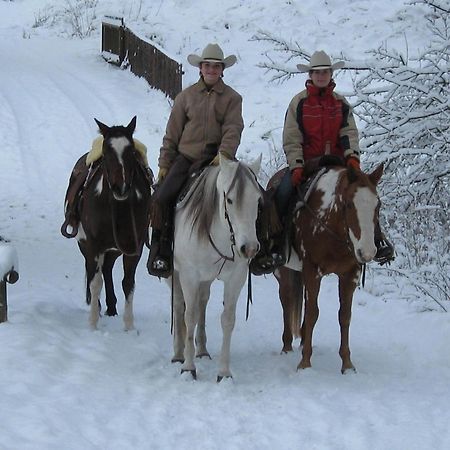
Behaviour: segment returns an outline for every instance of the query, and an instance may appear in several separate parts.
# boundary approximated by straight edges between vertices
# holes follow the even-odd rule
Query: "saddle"
[[[71,174],[68,187],[65,198],[65,203],[66,207],[65,212],[65,219],[60,230],[63,236],[67,238],[72,238],[76,236],[78,232],[78,228],[80,217],[82,194],[85,188],[92,179],[94,175],[97,171],[101,164],[101,160],[97,160],[88,166],[86,164],[87,153],[80,157],[75,165]],[[72,231],[68,231],[68,227],[71,227]]]

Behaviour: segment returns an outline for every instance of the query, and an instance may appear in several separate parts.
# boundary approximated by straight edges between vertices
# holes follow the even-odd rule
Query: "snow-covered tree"
[[[384,46],[369,52],[370,57],[363,63],[354,62],[346,55],[332,55],[332,59],[343,59],[347,61],[346,69],[352,72],[354,79],[354,92],[352,98],[355,112],[362,124],[361,133],[364,167],[370,167],[383,162],[385,166],[382,197],[383,205],[383,215],[388,224],[387,228],[394,239],[398,254],[397,263],[387,271],[408,277],[420,293],[436,300],[444,309],[449,309],[441,302],[449,301],[450,283],[450,222],[449,217],[450,195],[450,10],[447,0],[415,0],[410,3],[411,7],[419,6],[427,12],[423,19],[433,37],[427,46],[412,56]],[[272,73],[272,81],[283,82],[297,73],[288,66],[292,58],[308,58],[310,54],[297,43],[288,42],[279,37],[261,31],[254,39],[272,44],[274,49],[266,52],[268,61],[261,63],[260,67]]]
[[[392,228],[397,232],[396,237],[403,255],[402,265],[414,271],[414,280],[421,289],[430,284],[437,299],[449,299],[450,283],[450,222],[449,217],[450,195],[450,8],[442,0],[422,0],[411,3],[428,6],[428,13],[424,18],[433,36],[431,42],[414,57],[383,47],[372,51],[372,64],[368,71],[361,72],[356,76],[354,84],[356,97],[355,112],[365,124],[361,134],[361,143],[370,163],[385,162],[384,192],[385,214]]]

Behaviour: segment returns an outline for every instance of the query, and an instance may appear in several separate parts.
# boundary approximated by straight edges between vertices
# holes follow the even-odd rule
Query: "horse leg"
[[[105,287],[106,303],[107,308],[106,313],[107,316],[113,316],[117,315],[117,311],[116,307],[117,299],[114,290],[114,286],[112,274],[113,267],[117,258],[120,254],[118,253],[110,251],[105,253],[105,256],[103,265],[102,270]]]
[[[223,311],[221,317],[221,322],[223,337],[217,380],[219,383],[223,377],[232,378],[232,374],[230,370],[230,354],[231,338],[235,323],[236,310],[236,306],[240,292],[247,276],[247,272],[240,267],[237,267],[232,277],[224,283],[224,294]]]
[[[194,361],[195,352],[194,335],[198,320],[198,306],[199,284],[196,280],[194,282],[189,275],[190,274],[184,275],[180,272],[180,282],[185,302],[185,312],[184,316],[186,328],[186,333],[184,353],[184,362],[181,369],[181,372],[190,372],[195,380],[196,378],[196,369]]]
[[[302,350],[302,358],[296,369],[303,369],[311,367],[312,345],[312,339],[313,331],[319,315],[318,298],[320,287],[321,278],[316,267],[313,266],[309,263],[304,262],[303,271],[303,280],[305,288],[305,314],[301,332],[302,332],[303,347]]]
[[[122,286],[125,298],[124,313],[124,327],[125,331],[134,330],[133,302],[134,293],[135,285],[135,275],[137,266],[141,256],[141,251],[138,255],[128,256],[123,254],[123,264],[124,276],[122,282]]]
[[[199,295],[199,319],[196,331],[195,343],[196,345],[196,357],[200,358],[205,357],[212,358],[207,350],[206,345],[207,340],[206,333],[206,308],[210,295],[210,290],[211,282],[204,282],[200,284]]]
[[[90,314],[89,321],[91,329],[93,330],[97,329],[97,325],[100,313],[100,295],[103,283],[102,272],[102,267],[104,258],[104,254],[100,254],[97,258],[92,257],[86,259],[86,270],[87,284],[90,294],[91,301],[90,304]]]
[[[185,305],[180,283],[179,278],[179,273],[175,270],[173,273],[173,304],[174,336],[173,341],[174,351],[174,355],[171,363],[178,362],[184,363],[184,351],[186,335],[186,328],[184,316],[185,312]]]
[[[301,337],[300,323],[301,319],[303,298],[303,285],[301,279],[301,272],[296,271],[285,267],[280,267],[274,272],[279,285],[279,296],[283,311],[283,318],[284,328],[282,337],[283,345],[281,353],[285,353],[293,351],[292,344],[294,337]]]
[[[339,354],[342,360],[342,364],[341,371],[343,374],[349,371],[357,372],[352,363],[350,356],[349,339],[349,330],[351,318],[351,312],[353,295],[356,288],[360,273],[360,269],[355,269],[357,270],[339,276],[339,294],[340,308],[338,313],[341,335],[341,340]]]

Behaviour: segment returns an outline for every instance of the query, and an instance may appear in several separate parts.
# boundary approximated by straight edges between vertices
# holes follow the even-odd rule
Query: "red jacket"
[[[335,83],[331,82],[325,90],[314,86],[309,79],[306,84],[306,89],[293,98],[287,111],[283,133],[283,146],[291,170],[297,167],[302,167],[307,160],[327,154],[337,155],[343,158],[351,156],[359,159],[359,142],[358,133],[350,106],[344,97],[334,92]]]

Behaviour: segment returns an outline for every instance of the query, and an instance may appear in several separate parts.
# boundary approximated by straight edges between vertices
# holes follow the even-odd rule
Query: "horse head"
[[[374,241],[374,233],[378,218],[380,202],[377,194],[376,187],[383,173],[383,165],[381,164],[372,173],[367,174],[349,167],[346,174],[347,175],[348,185],[343,194],[343,198],[345,209],[345,218],[348,228],[348,234],[353,247],[355,256],[359,263],[363,264],[372,260],[376,253],[376,247]]]
[[[233,239],[239,255],[244,258],[249,259],[254,257],[259,249],[259,243],[256,234],[256,224],[259,202],[262,201],[262,191],[257,181],[256,177],[259,172],[261,164],[261,156],[252,165],[248,166],[240,162],[229,160],[221,156],[219,165],[220,169],[217,179],[217,189],[219,193],[220,210],[225,212],[224,217],[232,234]]]
[[[119,201],[126,200],[129,196],[135,169],[135,154],[136,150],[134,145],[133,136],[136,126],[136,117],[135,115],[127,126],[114,126],[110,127],[95,119],[100,131],[104,138],[103,145],[103,161],[106,178],[114,198]]]

